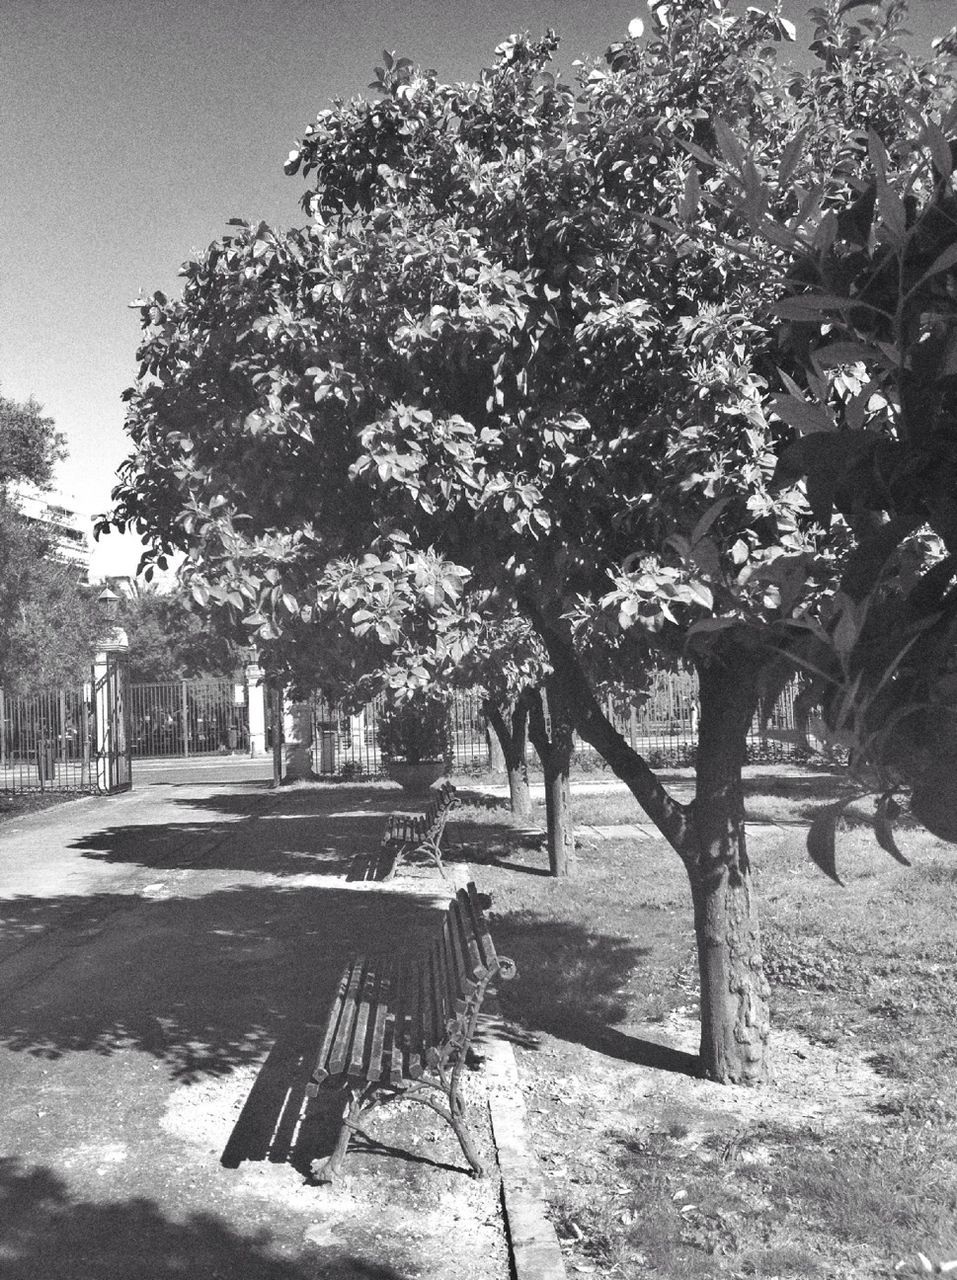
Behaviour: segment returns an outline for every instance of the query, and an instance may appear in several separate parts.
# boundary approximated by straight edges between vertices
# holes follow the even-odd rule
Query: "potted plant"
[[[448,708],[445,700],[424,695],[417,695],[400,702],[387,700],[379,719],[378,734],[379,746],[385,773],[411,793],[423,792],[450,770],[451,754]]]

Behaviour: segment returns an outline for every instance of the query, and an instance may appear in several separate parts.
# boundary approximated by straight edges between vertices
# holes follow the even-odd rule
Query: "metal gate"
[[[91,680],[79,688],[63,688],[16,696],[0,692],[0,790],[15,792],[97,792],[109,794],[126,790],[131,786],[129,738],[129,696],[128,665],[124,654],[109,652],[91,670]]]
[[[129,699],[129,664],[125,654],[107,652],[105,663],[97,663],[94,667],[93,704],[95,721],[96,767],[96,790],[111,794],[129,789],[131,785],[131,765]]]
[[[134,757],[183,757],[249,750],[249,726],[245,684],[228,679],[215,679],[132,685],[130,691],[131,713],[131,750]]]

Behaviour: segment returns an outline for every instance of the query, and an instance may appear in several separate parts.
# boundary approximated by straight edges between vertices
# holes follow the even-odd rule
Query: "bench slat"
[[[368,1065],[367,1044],[367,1032],[370,1015],[375,1006],[375,1000],[379,983],[374,964],[366,963],[357,999],[357,1005],[347,1069],[348,1076],[362,1078]]]
[[[474,983],[470,982],[464,963],[457,924],[452,913],[451,903],[443,927],[443,936],[450,1001],[457,1013]]]
[[[429,956],[428,977],[429,1015],[430,1027],[429,1046],[436,1049],[445,1039],[445,1021],[444,1004],[441,991],[441,976],[439,966],[439,958],[440,948],[437,942],[433,947]]]
[[[410,968],[408,988],[408,1039],[407,1052],[408,1074],[411,1079],[419,1079],[423,1071],[422,1051],[423,1037],[421,1022],[423,966],[420,964]]]
[[[323,1036],[316,1060],[316,1068],[312,1077],[312,1083],[307,1087],[307,1091],[311,1091],[311,1096],[315,1096],[315,1090],[330,1074],[325,1064],[340,1024],[342,1015],[342,1003],[355,965],[359,961],[353,960],[345,968],[339,980],[336,993],[331,1003],[325,1020]]]
[[[481,960],[479,949],[475,941],[468,911],[459,894],[450,904],[449,914],[454,926],[455,933],[462,955],[462,963],[466,981],[466,987],[469,992],[473,990],[477,982],[486,972]]]
[[[373,1080],[381,1078],[384,1047],[387,1021],[389,1014],[394,982],[394,966],[390,964],[383,967],[376,997],[376,1003],[371,1032],[368,1060],[368,1079]]]
[[[345,993],[343,997],[337,1030],[328,1056],[327,1069],[331,1077],[342,1074],[348,1061],[357,1010],[357,1001],[363,980],[365,965],[365,957],[360,957],[353,963]]]
[[[405,989],[407,984],[408,972],[405,966],[397,968],[392,1005],[392,1035],[387,1054],[383,1059],[382,1074],[383,1080],[387,1075],[391,1084],[399,1084],[403,1077],[403,1057],[402,1038],[404,1019]]]

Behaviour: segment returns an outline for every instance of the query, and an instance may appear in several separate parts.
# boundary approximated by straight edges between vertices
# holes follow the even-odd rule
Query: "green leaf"
[[[919,279],[910,292],[914,291],[922,284],[933,276],[957,266],[957,241],[943,250],[924,274]]]
[[[925,127],[925,136],[932,158],[935,167],[942,178],[946,179],[950,177],[953,171],[953,159],[949,142],[939,127],[932,122],[928,122]]]
[[[894,838],[891,814],[894,804],[892,796],[885,794],[878,799],[875,810],[874,823],[875,834],[880,847],[890,854],[896,861],[905,866],[912,866],[911,862],[900,850]]]
[[[713,127],[717,143],[723,157],[738,174],[742,173],[746,160],[746,154],[739,140],[724,120],[720,117],[715,117]]]
[[[810,825],[807,837],[806,846],[812,862],[839,886],[844,887],[837,871],[836,862],[836,828],[845,808],[850,802],[850,797],[818,810]]]
[[[782,189],[788,186],[804,151],[808,135],[808,127],[804,126],[787,144],[782,154],[778,169],[778,184]]]

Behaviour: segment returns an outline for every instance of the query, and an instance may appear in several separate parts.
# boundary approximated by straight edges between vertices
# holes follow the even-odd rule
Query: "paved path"
[[[126,796],[81,800],[6,823],[0,829],[0,1272],[5,1280],[214,1280],[317,1280],[321,1277],[391,1280],[462,1275],[471,1280],[505,1280],[508,1270],[495,1182],[474,1183],[457,1169],[455,1139],[424,1123],[413,1162],[375,1146],[355,1156],[357,1172],[333,1192],[310,1185],[305,1175],[335,1117],[303,1108],[303,1087],[315,1058],[317,1026],[348,952],[415,946],[432,936],[448,891],[429,873],[406,878],[394,887],[345,883],[342,874],[353,854],[377,838],[394,794],[367,787],[271,792],[260,781],[195,782],[143,784]],[[453,1254],[464,1246],[469,1262],[463,1271]],[[386,1143],[395,1131],[384,1118],[381,1129]]]

